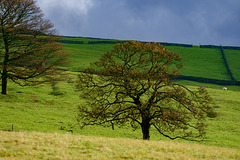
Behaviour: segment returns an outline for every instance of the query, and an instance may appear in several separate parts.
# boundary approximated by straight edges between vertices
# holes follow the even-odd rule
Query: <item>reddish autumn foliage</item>
[[[2,84],[2,94],[7,94],[7,83],[8,79],[9,79],[21,85],[33,85],[48,81],[53,81],[58,78],[62,71],[57,68],[56,66],[64,63],[67,58],[67,54],[62,51],[63,49],[62,45],[56,42],[55,31],[52,24],[48,20],[44,20],[42,11],[36,6],[36,2],[33,0],[0,0],[0,64],[1,64],[0,68]]]
[[[134,41],[116,44],[111,51],[104,54],[101,58],[82,73],[79,74],[77,88],[81,93],[81,97],[85,100],[79,107],[78,122],[83,127],[87,125],[102,125],[114,127],[116,125],[131,125],[134,129],[141,127],[143,135],[143,139],[150,139],[150,126],[154,127],[161,134],[172,139],[181,138],[191,140],[202,137],[204,138],[206,126],[204,122],[207,114],[212,114],[213,110],[210,104],[211,99],[205,88],[200,88],[196,91],[192,91],[186,87],[172,82],[169,76],[177,76],[180,74],[179,70],[182,66],[180,54],[175,53],[170,51],[158,43],[146,43]]]

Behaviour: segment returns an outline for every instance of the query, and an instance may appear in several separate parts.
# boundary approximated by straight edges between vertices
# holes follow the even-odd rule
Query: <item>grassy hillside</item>
[[[227,61],[228,61],[229,67],[231,71],[235,78],[236,79],[239,81],[240,81],[240,63],[239,65],[240,61],[240,50],[234,50],[226,49],[224,50]]]
[[[158,141],[147,141],[127,139],[120,139],[104,138],[64,134],[60,134],[56,133],[52,134],[48,134],[33,132],[34,133],[16,132],[11,132],[9,133],[0,131],[0,152],[0,159],[54,159],[63,160],[70,159],[93,160],[108,160],[112,159],[117,160],[124,159],[149,160],[147,159],[156,160],[179,160],[183,159],[200,160],[204,159],[209,160],[217,159],[228,160],[236,160],[240,158],[240,154],[239,150],[214,147],[185,143]]]
[[[47,84],[34,87],[21,87],[9,82],[9,95],[0,95],[0,130],[12,130],[12,124],[14,131],[27,131],[50,132],[66,133],[73,129],[73,134],[77,134],[93,136],[100,136],[115,138],[121,138],[142,139],[141,129],[134,131],[128,126],[123,128],[117,128],[113,130],[110,128],[106,128],[99,126],[93,126],[80,130],[75,118],[77,111],[77,105],[81,103],[77,93],[74,88],[75,82],[75,77],[77,73],[72,73],[67,81],[59,84],[52,89],[51,85]],[[233,86],[229,86],[227,91],[221,90],[222,86],[208,84],[190,83],[192,82],[181,81],[182,84],[195,85],[209,85],[208,91],[214,99],[218,116],[217,118],[208,118],[208,122],[209,126],[208,130],[207,139],[200,144],[203,144],[240,149],[240,139],[239,135],[240,131],[239,123],[240,119],[240,111],[239,107],[240,101],[239,97],[240,95],[240,87]],[[152,129],[150,134],[152,140],[169,140],[158,134],[156,130]],[[189,86],[193,89],[197,87]]]
[[[75,92],[75,81],[77,76],[77,72],[69,72],[69,76],[67,80],[56,85],[46,84],[33,87],[21,87],[11,82],[9,84],[8,95],[0,95],[0,158],[7,159],[76,159],[77,156],[81,159],[168,159],[239,159],[240,143],[240,128],[239,124],[240,118],[240,86],[224,86],[186,81],[176,81],[187,86],[194,90],[198,86],[209,86],[208,91],[213,98],[216,108],[217,118],[207,118],[208,127],[206,139],[202,142],[196,142],[189,144],[182,140],[170,141],[166,138],[158,134],[157,130],[151,129],[151,142],[141,141],[142,135],[140,129],[134,131],[129,127],[118,128],[113,129],[99,126],[93,126],[80,130],[75,118],[77,111],[77,105],[81,103],[77,92]],[[219,49],[203,49],[196,46],[191,48],[168,46],[169,49],[182,54],[185,66],[182,72],[184,75],[227,80],[231,78],[225,73],[227,72]],[[71,71],[80,71],[99,58],[103,53],[112,48],[112,44],[87,44],[86,42],[93,39],[86,39],[79,38],[78,40],[85,41],[85,44],[71,44],[64,43],[65,49],[71,54],[67,68]],[[238,59],[239,52],[228,50],[226,54],[231,69],[235,75],[239,76]],[[222,90],[222,87],[227,87],[229,90]],[[209,147],[211,146],[226,147],[224,148]],[[71,39],[76,40],[75,38],[64,38],[67,40]],[[6,132],[12,130],[16,132]]]
[[[112,48],[112,44],[74,44],[70,44],[64,43],[65,50],[69,53],[70,53],[70,59],[67,68],[72,71],[80,71],[89,66],[89,64],[98,60],[101,55],[102,55],[109,50],[113,49]]]
[[[181,71],[182,75],[189,76],[201,77],[208,78],[224,80],[231,80],[230,76],[229,76],[221,54],[221,50],[219,49],[201,48],[197,46],[191,47],[193,48],[185,47],[181,47],[167,46],[168,49],[181,54],[183,58],[184,67],[183,67]]]
[[[221,49],[211,48],[200,48],[199,46],[187,47],[171,46],[167,46],[168,49],[181,54],[183,59],[184,66],[181,71],[182,75],[199,77],[215,79],[224,80],[231,80],[230,76],[229,76],[223,59],[221,53]],[[64,40],[77,41],[84,41],[85,44],[70,44],[64,43],[65,49],[70,53],[71,53],[69,66],[67,67],[72,71],[80,71],[88,66],[92,62],[96,61],[102,54],[112,49],[113,44],[107,44],[103,43],[99,44],[87,44],[88,41],[96,41],[103,40],[99,39],[75,38],[69,38],[65,37]],[[240,54],[233,55],[231,54],[229,64],[234,73],[238,76],[239,70],[238,60],[240,59]],[[234,51],[232,50],[227,50],[231,53]],[[110,40],[105,40],[108,41]]]

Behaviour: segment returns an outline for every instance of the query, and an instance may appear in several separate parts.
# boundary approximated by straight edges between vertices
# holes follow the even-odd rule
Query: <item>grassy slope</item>
[[[68,132],[72,129],[74,134],[78,134],[92,136],[118,138],[122,138],[141,139],[141,130],[133,131],[129,127],[122,128],[118,128],[113,131],[109,128],[105,128],[98,126],[89,127],[82,130],[79,129],[74,117],[76,114],[76,108],[77,104],[81,103],[76,92],[74,92],[74,85],[76,73],[70,73],[71,75],[67,81],[57,85],[59,89],[60,95],[55,94],[51,94],[52,90],[51,85],[43,85],[35,87],[21,87],[9,82],[9,96],[0,95],[0,130],[12,130],[12,123],[15,131],[32,131],[54,133],[52,132],[64,133]],[[210,145],[238,149],[238,154],[240,149],[240,139],[239,135],[240,131],[239,123],[240,119],[239,99],[240,93],[240,87],[234,86],[229,86],[227,91],[221,90],[222,86],[207,84],[203,84],[187,81],[180,81],[180,83],[194,86],[205,85],[209,86],[209,91],[214,98],[217,108],[218,117],[213,119],[208,119],[209,125],[207,139],[199,144]],[[220,79],[228,79],[224,73],[226,71],[217,71],[223,69],[221,59],[219,58],[214,59],[215,56],[219,56],[216,50],[206,49],[209,52],[203,57],[198,57],[200,50],[198,47],[190,48],[175,47],[171,50],[182,53],[185,63],[185,74],[198,73],[207,76],[207,78],[216,77]],[[107,50],[111,49],[111,44],[80,45],[68,44],[64,44],[67,51],[71,52],[72,56],[70,60],[69,68],[73,71],[78,71],[89,65],[89,63],[94,61]],[[5,136],[8,140],[0,141],[0,157],[2,154],[13,155],[21,151],[21,145],[7,148],[9,144],[13,141],[17,143],[18,140],[11,140],[11,136],[16,136],[15,133],[10,133]],[[50,141],[44,140],[41,144],[43,144],[43,153],[35,153],[38,154],[52,157],[55,155],[63,156],[62,152],[55,147],[48,153],[46,148],[48,144],[62,143],[63,141],[54,139]],[[78,154],[79,148],[70,147],[71,149],[66,151],[66,156],[77,154],[83,156],[87,156],[84,154]],[[151,130],[151,139],[154,140],[168,140],[159,135],[155,130]],[[136,156],[142,152],[148,143],[138,147],[136,151],[129,153],[132,156]],[[24,153],[31,155],[31,152],[36,152],[36,148],[41,145],[34,141],[34,145],[26,146],[34,149]],[[202,156],[206,156],[207,146],[202,152],[194,155],[196,159]],[[168,155],[178,153],[178,149],[170,149],[171,154],[167,151]],[[91,146],[91,151],[86,151],[87,155],[99,149]],[[38,136],[39,140],[45,136],[49,138],[52,134],[43,135],[37,132],[37,135],[42,135],[43,137]],[[113,154],[126,154],[122,148]],[[30,136],[27,133],[16,133],[20,137]],[[236,158],[240,158],[235,152],[232,157],[225,159]],[[189,60],[197,57],[197,63]],[[198,54],[191,54],[195,50],[199,50]],[[200,65],[197,67],[194,65],[204,63],[208,66]],[[207,68],[212,68],[212,72],[206,72]],[[7,133],[5,132],[0,132],[1,137]],[[62,134],[56,137],[65,137]],[[210,60],[212,64],[205,63]],[[86,148],[89,143],[84,143]],[[72,145],[71,141],[66,145]],[[130,142],[135,143],[131,140],[125,140]],[[217,62],[216,69],[214,63]],[[10,148],[9,152],[4,152],[9,149]],[[59,149],[65,150],[64,147]],[[119,145],[124,147],[125,146],[121,144]],[[32,137],[37,136],[33,134]],[[207,59],[205,56],[209,56]]]
[[[115,138],[115,137],[124,138],[141,139],[142,137],[140,129],[134,132],[129,126],[122,128],[117,128],[113,130],[99,126],[93,126],[80,130],[76,122],[75,117],[77,112],[76,107],[82,101],[78,98],[78,94],[74,90],[74,75],[71,75],[68,81],[57,85],[58,91],[63,94],[58,96],[51,94],[52,90],[50,85],[43,85],[36,87],[20,87],[10,83],[9,86],[9,96],[0,95],[0,130],[11,130],[13,123],[14,131],[27,131],[50,132],[66,133],[73,129],[73,133],[77,134],[93,136],[101,136]],[[239,123],[240,119],[240,111],[239,107],[240,101],[239,97],[240,93],[240,87],[233,86],[229,86],[227,91],[221,90],[222,86],[213,85],[209,84],[209,92],[213,97],[217,107],[216,110],[218,114],[218,117],[213,119],[208,119],[209,126],[208,131],[207,139],[200,144],[203,144],[240,149],[240,139],[239,135],[240,131]],[[159,135],[155,130],[151,130],[151,140],[169,140]],[[193,85],[200,85],[202,84],[196,83]],[[190,87],[194,89],[196,87]]]
[[[198,46],[195,46],[191,48],[183,47],[167,46],[168,49],[181,54],[183,58],[184,68],[183,66],[182,72],[181,70],[182,75],[191,76],[201,77],[208,78],[224,80],[231,80],[229,75],[228,74],[224,61],[222,57],[220,49],[199,48]]]
[[[229,67],[231,71],[235,78],[236,79],[239,81],[240,81],[240,64],[239,66],[240,58],[240,50],[232,50],[226,49],[224,50],[227,61],[228,61]]]
[[[79,44],[66,44],[65,42],[64,46],[66,51],[70,53],[71,53],[70,60],[68,67],[71,71],[80,71],[85,68],[89,66],[89,64],[93,62],[99,60],[97,59],[107,51],[112,49],[112,44]]]
[[[102,160],[115,159],[113,160],[124,159],[141,159],[164,160],[169,159],[184,160],[188,159],[195,160],[200,160],[204,159],[208,160],[219,159],[232,160],[240,158],[240,154],[239,150],[206,146],[195,144],[160,141],[147,141],[127,139],[120,139],[104,138],[64,134],[60,134],[56,133],[52,134],[48,134],[33,132],[34,133],[14,132],[9,133],[0,131],[0,152],[0,158],[7,159],[60,159],[74,159],[89,160],[93,159]]]
[[[222,57],[220,49],[216,49],[200,48],[197,46],[190,48],[185,47],[167,46],[168,49],[181,54],[183,58],[184,67],[182,70],[182,75],[208,78],[224,80],[231,80],[230,76],[228,75],[227,70]],[[66,51],[71,52],[70,62],[68,68],[72,71],[80,71],[88,66],[92,62],[96,61],[102,54],[112,49],[112,44],[68,44],[64,44]],[[76,38],[66,38],[66,40],[86,40],[88,39]],[[95,39],[90,39],[93,40]]]

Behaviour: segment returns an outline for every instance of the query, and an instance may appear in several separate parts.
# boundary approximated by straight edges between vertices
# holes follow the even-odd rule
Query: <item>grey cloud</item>
[[[43,8],[45,14],[55,25],[59,32],[64,35],[85,36],[89,36],[103,38],[126,39],[130,39],[148,41],[158,41],[200,44],[211,44],[234,45],[240,45],[240,32],[238,31],[240,26],[240,1],[236,0],[203,0],[199,1],[187,0],[109,0],[90,0],[93,4],[86,12],[82,12],[76,8],[66,7],[60,4],[52,5],[48,9]],[[75,0],[68,0],[69,3]],[[89,0],[81,0],[85,2]]]

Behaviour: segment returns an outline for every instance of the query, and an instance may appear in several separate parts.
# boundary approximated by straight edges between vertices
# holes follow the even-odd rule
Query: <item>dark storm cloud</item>
[[[240,26],[240,0],[203,0],[199,1],[191,0],[66,0],[39,0],[39,5],[44,12],[47,18],[51,20],[62,35],[82,36],[86,36],[103,38],[126,39],[149,41],[157,41],[200,44],[240,45],[240,34],[239,30]]]

